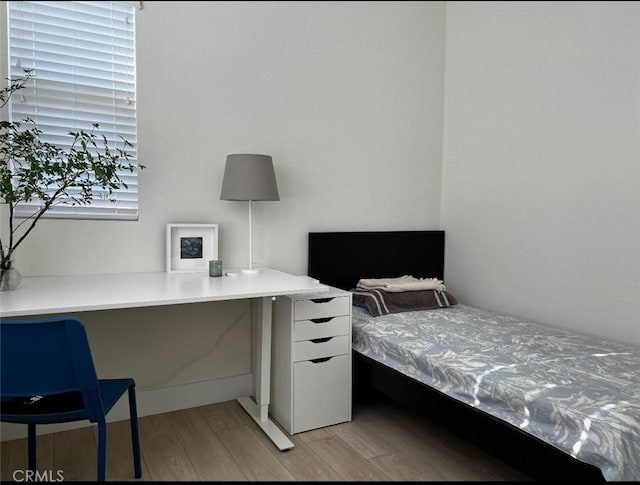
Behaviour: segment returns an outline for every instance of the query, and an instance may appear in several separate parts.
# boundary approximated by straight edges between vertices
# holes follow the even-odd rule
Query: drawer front
[[[339,423],[351,420],[351,373],[348,355],[338,355],[318,362],[306,361],[294,363],[294,401],[293,432],[295,433]]]
[[[293,347],[293,358],[294,362],[309,360],[345,354],[349,352],[351,341],[350,343],[348,334],[341,336],[337,336],[320,339],[302,341],[294,342]]]
[[[295,320],[306,320],[325,317],[345,315],[349,315],[351,310],[350,305],[350,300],[349,296],[339,296],[341,297],[318,298],[302,300],[295,300],[294,316]]]
[[[327,317],[308,320],[302,320],[294,322],[294,341],[308,340],[326,337],[349,334],[350,328],[350,316],[337,316],[335,317]]]

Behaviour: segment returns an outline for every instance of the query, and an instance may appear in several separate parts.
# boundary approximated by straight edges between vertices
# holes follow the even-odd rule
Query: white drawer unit
[[[339,355],[348,354],[350,343],[348,334],[337,336],[293,342],[293,362],[312,360]]]
[[[352,385],[351,370],[351,313],[352,297],[350,292],[332,288],[328,292],[277,297],[273,307],[271,396],[270,413],[290,435],[351,420],[351,389]]]

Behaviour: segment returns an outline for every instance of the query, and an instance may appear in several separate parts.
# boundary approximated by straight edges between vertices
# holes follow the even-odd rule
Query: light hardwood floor
[[[383,398],[377,397],[354,404],[353,421],[299,434],[293,436],[294,448],[284,452],[279,452],[235,400],[168,413],[144,417],[139,419],[143,474],[141,480],[152,481],[463,481],[501,481],[528,480],[524,476],[474,446],[463,441],[445,430],[436,422],[401,408]],[[61,470],[65,481],[96,480],[96,430],[92,427],[38,436],[38,468],[40,472]],[[133,471],[128,420],[108,424],[107,445],[107,480],[133,480]],[[26,439],[2,442],[0,452],[0,479],[12,482],[14,471],[26,469]],[[21,479],[25,476],[19,473],[15,478]]]

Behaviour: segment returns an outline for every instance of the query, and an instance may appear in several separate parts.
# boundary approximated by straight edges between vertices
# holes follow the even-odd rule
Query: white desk
[[[252,275],[243,274],[238,271],[235,276],[209,277],[207,273],[167,273],[163,272],[111,274],[75,276],[24,277],[21,285],[16,291],[0,292],[0,318],[20,317],[85,311],[153,306],[238,299],[252,299],[255,311],[254,329],[257,333],[257,341],[254,372],[255,380],[254,390],[255,402],[249,397],[242,397],[237,400],[275,444],[282,450],[292,448],[293,444],[268,417],[270,383],[272,298],[281,295],[328,291],[328,287],[304,276],[297,276],[271,269],[263,269],[260,273]]]

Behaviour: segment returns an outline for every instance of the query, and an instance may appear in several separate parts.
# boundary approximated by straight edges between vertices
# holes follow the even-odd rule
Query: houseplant
[[[0,232],[0,291],[14,289],[20,284],[20,275],[13,266],[14,253],[47,211],[58,204],[85,205],[90,203],[96,190],[111,198],[115,190],[128,187],[119,174],[125,171],[134,172],[137,164],[130,162],[127,148],[133,146],[122,137],[121,147],[111,147],[106,137],[96,134],[99,124],[93,124],[93,130],[70,132],[71,142],[69,148],[63,148],[41,140],[42,132],[30,118],[22,121],[0,121],[0,203],[6,204],[8,232]],[[4,108],[14,94],[24,88],[33,74],[26,70],[24,77],[9,81],[8,85],[0,90],[0,109]],[[39,200],[40,204],[33,214],[19,221],[16,215],[16,208],[19,203]]]

